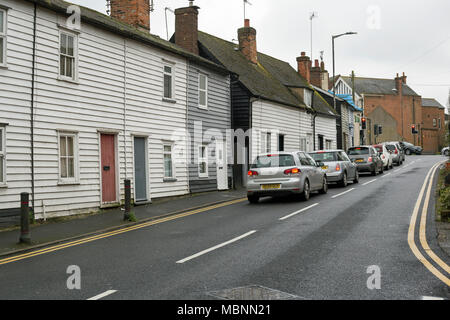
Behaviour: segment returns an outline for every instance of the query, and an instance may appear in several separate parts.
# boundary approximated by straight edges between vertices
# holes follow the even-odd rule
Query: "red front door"
[[[117,201],[116,196],[116,171],[115,148],[115,136],[110,134],[101,134],[101,160],[102,182],[102,203],[112,203]]]

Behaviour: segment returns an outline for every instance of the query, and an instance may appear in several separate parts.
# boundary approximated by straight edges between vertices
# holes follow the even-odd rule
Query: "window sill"
[[[0,189],[4,189],[8,188],[8,185],[3,183],[1,184],[0,185]]]
[[[8,70],[8,68],[9,70],[8,65],[4,64],[6,65],[0,65],[0,69]]]
[[[202,179],[209,179],[209,175],[199,175],[199,178]]]
[[[175,178],[165,178],[164,177],[163,182],[176,182],[179,181]]]
[[[167,98],[162,98],[162,101],[175,104],[176,102],[177,104],[177,101],[173,99]]]
[[[78,82],[80,81],[67,78],[64,78],[59,76],[57,79],[59,81],[70,83],[79,85],[78,84],[80,83]]]
[[[80,185],[80,182],[74,181],[59,181],[58,184],[58,186],[71,186]]]
[[[208,111],[208,106],[202,106],[198,105],[198,108],[202,110]]]

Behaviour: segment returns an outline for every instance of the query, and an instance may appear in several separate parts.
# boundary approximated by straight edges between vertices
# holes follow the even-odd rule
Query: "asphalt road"
[[[258,205],[251,205],[246,201],[154,225],[0,266],[0,299],[87,299],[102,294],[101,299],[215,299],[223,294],[234,294],[239,298],[262,298],[261,294],[289,294],[296,299],[421,299],[425,296],[448,298],[448,286],[428,270],[413,253],[408,243],[408,231],[413,211],[426,176],[433,165],[445,159],[439,156],[409,156],[405,164],[376,177],[362,176],[359,184],[350,184],[347,188],[331,187],[327,195],[313,195],[307,203],[295,198],[275,199],[263,199]],[[427,240],[433,252],[449,265],[449,257],[437,247],[433,204],[431,200],[427,223]],[[68,290],[67,285],[67,268],[72,265],[80,266],[81,274],[81,290]],[[372,274],[367,272],[370,265],[379,268],[381,277],[379,289],[369,289],[367,283]],[[225,291],[246,286],[257,286],[277,291],[245,290]]]

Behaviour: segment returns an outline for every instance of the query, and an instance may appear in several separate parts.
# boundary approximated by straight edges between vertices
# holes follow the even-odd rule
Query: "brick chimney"
[[[397,94],[400,95],[402,94],[402,90],[404,78],[403,77],[399,77],[399,76],[398,72],[397,75],[395,79],[395,87],[397,91]]]
[[[407,82],[407,77],[403,71],[402,82],[404,84],[408,83]]]
[[[324,90],[328,91],[329,89],[329,72],[325,69],[325,65],[324,61],[321,61],[321,81],[322,83],[321,88]]]
[[[239,29],[238,30],[239,49],[242,53],[248,60],[254,64],[258,64],[257,53],[256,34],[256,30],[250,26],[250,20],[245,18],[244,27]]]
[[[110,0],[111,17],[115,18],[122,22],[126,23],[135,27],[143,31],[150,32],[150,0]]]
[[[298,73],[304,78],[305,78],[308,83],[310,83],[310,69],[311,63],[310,59],[306,54],[305,52],[302,52],[300,57],[297,57],[298,69]]]
[[[321,69],[319,65],[319,61],[316,59],[314,62],[314,67],[311,68],[310,73],[310,80],[311,84],[318,87],[322,87],[322,74]]]
[[[189,7],[180,8],[175,10],[175,43],[179,46],[195,54],[199,55],[198,40],[198,11],[199,7],[193,5],[191,0]]]

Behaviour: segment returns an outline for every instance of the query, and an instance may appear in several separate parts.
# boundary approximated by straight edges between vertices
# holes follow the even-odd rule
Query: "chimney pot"
[[[305,52],[301,52],[301,56],[296,58],[298,65],[298,73],[309,83],[310,83],[311,77],[311,62],[309,57],[307,57]]]
[[[249,28],[250,26],[250,19],[245,19],[244,22],[244,27]]]
[[[315,67],[318,68],[319,67],[319,63],[318,59],[315,59]]]

